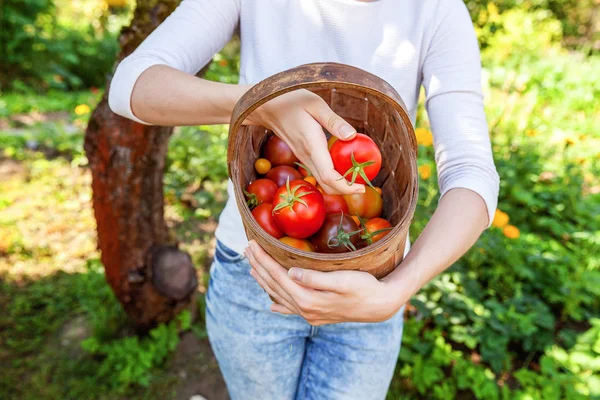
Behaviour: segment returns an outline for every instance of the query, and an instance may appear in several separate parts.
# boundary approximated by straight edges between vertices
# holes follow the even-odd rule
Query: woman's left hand
[[[283,314],[296,314],[301,316],[314,326],[344,322],[380,322],[391,318],[409,298],[410,294],[403,295],[401,287],[394,287],[389,283],[378,280],[369,273],[358,271],[344,271],[322,272],[306,269],[292,268],[288,271],[267,254],[255,241],[251,241],[248,248],[244,253],[252,266],[251,274],[275,302],[271,307],[271,311]]]

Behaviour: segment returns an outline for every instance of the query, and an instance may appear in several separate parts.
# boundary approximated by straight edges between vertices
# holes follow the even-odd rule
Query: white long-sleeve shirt
[[[420,87],[424,86],[426,93],[426,106],[433,135],[439,187],[442,195],[454,188],[467,188],[480,195],[485,202],[491,223],[497,204],[499,178],[494,165],[483,103],[479,48],[469,14],[462,0],[382,0],[367,2],[355,0],[185,0],[139,47],[135,52],[120,63],[113,78],[109,95],[109,105],[115,113],[143,123],[131,113],[130,101],[134,84],[143,71],[154,65],[166,65],[194,75],[232,38],[236,25],[240,24],[241,46],[240,83],[253,84],[273,74],[302,64],[314,62],[340,62],[364,69],[386,80],[399,92],[407,107],[414,124]],[[219,221],[216,235],[224,244],[241,253],[248,243],[230,183],[228,189],[229,199]]]

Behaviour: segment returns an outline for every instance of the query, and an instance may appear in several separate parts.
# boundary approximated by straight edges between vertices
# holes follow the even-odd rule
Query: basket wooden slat
[[[384,80],[363,70],[343,64],[331,63],[316,63],[303,65],[272,76],[262,81],[249,90],[236,104],[231,118],[228,147],[228,164],[229,174],[234,184],[234,192],[248,238],[256,240],[270,255],[286,268],[299,267],[327,271],[346,269],[366,271],[380,278],[392,271],[402,260],[410,223],[413,217],[418,194],[417,147],[414,131],[405,106],[397,92]],[[265,127],[242,125],[249,114],[266,102],[283,94],[298,89],[308,89],[322,97],[334,111],[361,132],[373,138],[383,154],[382,169],[373,183],[383,189],[384,207],[383,214],[394,226],[391,232],[375,244],[354,252],[335,254],[311,253],[286,246],[263,231],[255,220],[246,204],[243,189],[247,184],[257,179],[254,162],[260,155],[260,148],[270,133]]]

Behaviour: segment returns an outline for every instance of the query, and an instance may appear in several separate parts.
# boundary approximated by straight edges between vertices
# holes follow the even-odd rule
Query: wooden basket
[[[269,254],[286,268],[298,267],[323,271],[344,270],[359,270],[368,272],[378,278],[384,277],[402,261],[410,223],[413,217],[418,195],[417,146],[414,131],[404,104],[398,93],[384,80],[363,70],[343,64],[331,63],[316,63],[304,65],[273,75],[254,86],[239,100],[233,111],[230,125],[228,148],[228,170],[234,186],[235,196],[248,238],[253,239]],[[313,253],[295,249],[282,243],[265,232],[254,219],[244,197],[243,188],[257,178],[253,163],[260,157],[261,146],[271,132],[261,126],[241,125],[247,116],[264,103],[283,94],[298,89],[307,89],[321,96],[334,111],[361,132],[371,137],[381,149],[383,161],[381,171],[373,183],[382,188],[384,201],[383,216],[391,222],[394,227],[382,240],[360,250],[347,253],[335,254]]]

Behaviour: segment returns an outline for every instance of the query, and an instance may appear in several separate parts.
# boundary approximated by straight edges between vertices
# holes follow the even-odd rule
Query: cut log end
[[[152,284],[159,293],[172,300],[179,301],[184,299],[192,294],[196,290],[198,283],[196,272],[190,257],[188,254],[172,246],[156,246],[150,250],[151,259],[150,264],[152,271]]]

